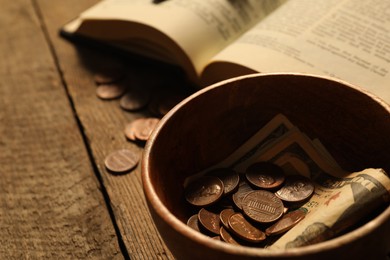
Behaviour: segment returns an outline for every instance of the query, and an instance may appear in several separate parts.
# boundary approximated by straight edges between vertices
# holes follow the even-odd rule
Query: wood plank
[[[162,240],[151,219],[146,203],[142,188],[140,165],[131,173],[123,175],[113,175],[107,172],[104,166],[104,158],[110,153],[118,149],[126,148],[141,154],[143,147],[134,143],[126,141],[123,131],[125,124],[137,118],[150,115],[146,110],[135,113],[125,112],[119,108],[119,100],[109,101],[103,101],[98,99],[95,94],[96,85],[93,80],[93,74],[103,67],[123,63],[128,67],[128,76],[132,77],[133,85],[164,74],[164,68],[158,65],[153,65],[132,60],[128,57],[121,59],[116,56],[99,52],[81,45],[75,45],[68,42],[58,36],[58,31],[63,24],[73,18],[82,10],[86,9],[93,1],[81,2],[76,0],[68,1],[38,0],[42,14],[66,81],[78,115],[88,138],[92,153],[110,198],[110,202],[114,212],[116,220],[129,255],[133,259],[172,259],[173,257]],[[177,75],[167,68],[168,82]],[[181,84],[183,80],[179,79],[175,83]]]
[[[0,0],[0,22],[2,30],[2,36],[0,40],[0,215],[0,259],[7,259],[73,259],[96,258],[123,259],[117,237],[95,174],[92,168],[86,148],[53,59],[43,33],[33,3],[28,0],[12,1]]]

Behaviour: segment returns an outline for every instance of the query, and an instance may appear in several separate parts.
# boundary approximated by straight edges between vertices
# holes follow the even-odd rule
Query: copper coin
[[[229,225],[228,221],[231,215],[235,214],[236,212],[232,209],[225,209],[220,212],[220,219],[223,226],[227,229],[231,228],[229,226]]]
[[[215,240],[221,241],[221,237],[219,236],[215,236],[211,238]]]
[[[314,190],[314,186],[313,182],[309,179],[300,175],[291,175],[286,177],[286,179],[285,184],[274,194],[278,197],[284,201],[289,202],[299,202],[303,201],[307,199],[313,194]]]
[[[293,227],[305,217],[306,213],[302,210],[296,210],[286,214],[274,224],[266,229],[265,231],[266,235],[270,236],[271,235],[277,235],[283,233],[287,231]]]
[[[274,221],[280,218],[284,211],[284,206],[282,201],[277,197],[276,197],[274,193],[264,190],[257,190],[249,193],[245,196],[242,203],[243,207],[244,214],[254,221],[261,223],[269,223]]]
[[[229,225],[232,231],[239,237],[244,240],[249,242],[256,243],[263,241],[266,237],[264,233],[260,230],[247,221],[241,213],[234,213],[229,219]]]
[[[125,89],[122,85],[118,84],[101,84],[103,85],[99,85],[96,89],[96,95],[100,98],[106,100],[116,99],[120,97],[124,94],[125,90]]]
[[[127,124],[126,125],[124,131],[124,135],[125,133],[126,138],[132,141],[137,141],[137,139],[135,135],[135,132],[137,128],[137,124],[138,124],[141,122],[137,120],[144,120],[142,119],[137,119]]]
[[[188,226],[197,231],[200,232],[199,225],[198,214],[196,214],[192,216],[187,220],[187,226]]]
[[[231,193],[236,190],[239,184],[240,178],[238,173],[232,169],[226,168],[217,168],[207,173],[207,175],[215,176],[222,180],[224,184],[224,194],[226,195]]]
[[[219,178],[212,176],[204,176],[195,180],[188,185],[185,189],[185,197],[188,202],[193,205],[198,206],[207,206],[212,204],[216,202],[220,199],[223,194],[224,187],[222,182]]]
[[[130,150],[124,149],[116,151],[115,151],[108,155],[105,160],[104,162],[107,169],[111,171],[111,172],[120,173],[126,172],[132,170],[138,164],[139,160],[139,155],[136,153]]]
[[[201,225],[207,230],[214,234],[215,234],[219,235],[220,225],[220,221],[219,214],[216,214],[203,208],[198,212],[198,219]]]
[[[94,74],[94,79],[95,83],[99,85],[102,84],[108,84],[116,82],[122,79],[125,75],[123,71],[123,70],[117,68],[115,69],[106,69],[105,71],[99,72]]]
[[[220,231],[220,236],[222,239],[224,241],[230,244],[239,245],[240,245],[232,236],[223,226],[221,226]]]
[[[136,111],[141,109],[145,107],[148,103],[150,99],[150,94],[148,90],[137,89],[126,93],[120,100],[120,107],[125,110],[128,111]]]
[[[273,189],[278,187],[282,185],[285,179],[285,176],[282,168],[272,163],[266,162],[258,162],[248,167],[246,171],[246,177],[249,182],[255,186],[265,189]]]
[[[233,201],[237,208],[242,209],[242,202],[244,197],[250,192],[254,191],[254,190],[249,184],[244,181],[241,181],[239,185],[238,190],[234,193],[232,197]]]
[[[135,130],[134,135],[136,139],[143,141],[147,141],[150,135],[156,126],[158,124],[159,120],[158,118],[145,118],[145,119],[141,121],[140,127],[136,127]]]
[[[126,125],[124,131],[126,138],[132,141],[146,141],[149,137],[151,133],[152,132],[159,121],[159,120],[160,119],[151,117],[152,118],[139,118],[127,124]]]

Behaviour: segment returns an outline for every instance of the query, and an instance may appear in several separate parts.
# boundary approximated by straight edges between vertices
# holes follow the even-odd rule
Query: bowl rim
[[[144,193],[149,205],[158,216],[172,229],[191,240],[202,245],[202,246],[211,248],[215,250],[220,250],[233,255],[242,255],[254,257],[286,257],[310,255],[315,253],[334,249],[358,239],[368,234],[379,227],[386,222],[390,220],[390,206],[373,219],[361,226],[345,234],[323,242],[311,245],[295,248],[279,250],[270,250],[259,248],[254,248],[243,246],[237,246],[212,239],[196,231],[189,227],[169,211],[159,198],[152,185],[149,160],[151,151],[160,131],[170,119],[184,104],[208,91],[238,80],[258,77],[281,76],[299,76],[324,79],[325,80],[335,81],[345,86],[363,93],[383,107],[390,113],[390,107],[385,101],[366,90],[360,87],[339,79],[328,76],[304,73],[278,72],[276,73],[256,73],[235,77],[218,82],[199,90],[183,100],[168,112],[159,122],[151,134],[145,146],[142,158],[142,166],[141,164],[143,188]]]

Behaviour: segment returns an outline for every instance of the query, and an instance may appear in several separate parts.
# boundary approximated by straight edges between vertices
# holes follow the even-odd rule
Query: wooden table
[[[118,62],[126,62],[137,83],[161,74],[179,84],[181,80],[171,69],[126,57],[122,58],[85,45],[74,44],[58,36],[60,27],[79,13],[99,1],[96,0],[20,0],[16,1],[0,0],[0,26],[2,33],[0,44],[0,200],[0,259],[82,259],[86,258],[103,259],[169,259],[173,258],[158,233],[149,214],[142,188],[140,165],[129,174],[117,175],[109,173],[104,166],[104,158],[111,152],[125,147],[141,154],[144,146],[127,141],[123,133],[124,126],[136,118],[148,115],[148,111],[126,112],[120,109],[118,100],[104,101],[96,98],[93,74],[100,69],[114,65]]]

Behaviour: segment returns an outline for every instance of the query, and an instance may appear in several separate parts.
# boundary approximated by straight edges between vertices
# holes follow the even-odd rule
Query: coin
[[[215,234],[219,235],[220,227],[220,220],[219,215],[212,212],[203,208],[198,212],[198,219],[202,226],[207,230],[214,234]]]
[[[274,224],[266,229],[265,231],[266,235],[270,236],[271,235],[277,235],[283,233],[287,231],[293,227],[305,217],[306,213],[302,210],[296,210],[290,212],[286,214]]]
[[[112,172],[117,173],[123,173],[132,170],[138,164],[139,160],[139,155],[136,153],[130,150],[124,149],[116,151],[115,151],[111,153],[106,157],[104,162],[107,169]]]
[[[237,189],[240,180],[239,175],[237,172],[232,169],[228,168],[218,168],[208,172],[207,175],[215,176],[222,180],[224,184],[224,194],[226,195],[231,193]]]
[[[239,245],[240,245],[232,236],[226,229],[225,227],[221,226],[220,231],[220,236],[222,239],[224,241],[230,244]]]
[[[224,187],[222,182],[219,178],[212,176],[204,176],[195,180],[188,185],[185,189],[185,197],[188,202],[193,205],[198,206],[207,206],[212,204],[216,202],[220,199],[223,194]]]
[[[127,124],[126,124],[125,128],[124,133],[127,139],[131,140],[132,141],[137,141],[137,139],[135,135],[135,133],[137,126],[135,125],[139,124],[138,120],[137,119],[133,121]]]
[[[135,138],[142,141],[147,141],[150,135],[156,126],[158,124],[159,120],[158,118],[145,118],[142,122],[141,127],[137,128],[136,126],[134,133]]]
[[[266,237],[264,233],[260,230],[247,221],[241,213],[234,213],[229,219],[229,225],[231,229],[237,236],[246,241],[256,243],[263,241]]]
[[[101,84],[103,85],[99,85],[96,89],[96,95],[100,98],[104,100],[108,100],[115,99],[120,97],[124,94],[125,90],[125,89],[122,85],[118,84]]]
[[[125,110],[128,111],[136,111],[141,109],[145,107],[148,103],[150,99],[150,94],[148,90],[144,90],[140,89],[134,90],[133,88],[133,90],[126,93],[120,100],[120,107]]]
[[[299,202],[303,201],[307,199],[313,194],[314,190],[314,186],[313,182],[309,179],[300,175],[291,175],[286,177],[285,184],[274,194],[278,197],[284,201],[289,202]]]
[[[188,226],[197,231],[200,232],[199,225],[198,214],[194,214],[196,215],[192,215],[187,221],[187,226]]]
[[[228,221],[231,215],[235,214],[236,212],[232,209],[225,209],[220,212],[220,219],[223,226],[227,229],[231,228],[229,226],[229,225]]]
[[[221,241],[221,237],[219,236],[215,236],[211,238],[215,240]]]
[[[273,193],[265,190],[256,190],[247,194],[244,198],[242,202],[242,208],[245,215],[251,219],[257,222],[262,223],[269,223],[274,221],[278,219],[282,216],[284,210],[284,206],[282,201]]]
[[[242,209],[242,201],[245,196],[250,192],[254,190],[252,188],[247,182],[243,181],[239,184],[238,190],[234,193],[232,197],[233,201],[237,208]]]
[[[249,182],[255,186],[260,188],[267,189],[273,189],[281,186],[285,179],[284,173],[282,168],[272,163],[268,162],[258,162],[253,164],[247,168],[246,173],[246,177]]]
[[[124,131],[126,138],[132,141],[146,141],[149,137],[151,133],[152,132],[159,121],[159,120],[160,119],[151,117],[149,118],[139,118],[127,124],[126,125]]]

